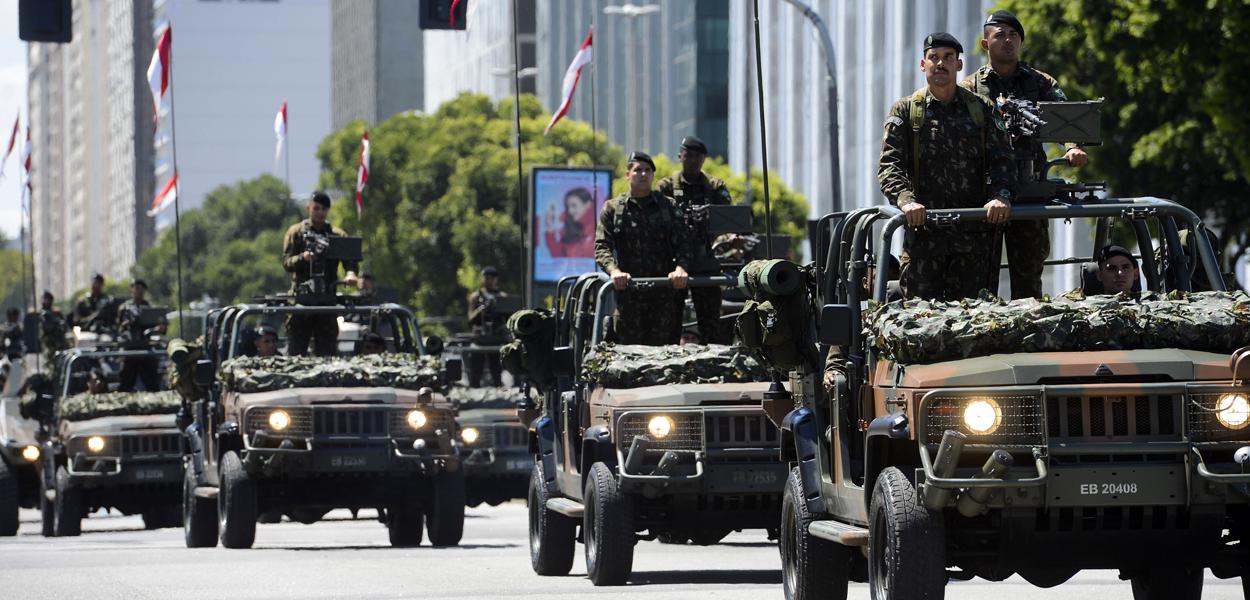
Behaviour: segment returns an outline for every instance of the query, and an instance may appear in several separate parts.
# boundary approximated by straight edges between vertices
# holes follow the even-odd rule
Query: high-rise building
[[[485,94],[494,101],[513,95],[514,32],[513,2],[473,2],[468,5],[466,30],[424,31],[425,49],[426,112],[433,112],[443,103],[466,91]],[[519,55],[520,93],[535,93],[536,89],[536,23],[535,0],[516,0],[516,36]]]
[[[420,3],[409,0],[333,0],[331,4],[331,127],[335,131],[357,118],[373,125],[399,112],[423,109],[425,90],[423,32],[418,27]]]

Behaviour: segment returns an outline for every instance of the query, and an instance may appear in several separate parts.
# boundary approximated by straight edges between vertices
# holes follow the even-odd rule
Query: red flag
[[[455,26],[455,20],[456,12],[457,8],[461,1],[462,0],[452,0],[450,6],[450,24],[453,29]]]
[[[148,216],[153,217],[174,203],[176,198],[178,174],[175,170],[172,176],[154,198],[151,207],[147,212]]]
[[[287,103],[284,99],[275,117],[274,126],[274,130],[276,138],[275,165],[282,150],[283,145],[286,138],[287,128]]]
[[[33,149],[32,146],[30,128],[28,122],[26,141],[22,151],[22,162],[24,167],[26,178],[26,186],[29,192],[33,190],[30,178],[32,164],[31,157]]]
[[[544,131],[545,136],[559,120],[565,116],[568,110],[579,79],[582,68],[592,60],[592,44],[593,30],[588,34],[576,55],[566,71],[563,82],[563,101]]]
[[[356,204],[358,212],[358,218],[360,217],[363,209],[362,197],[362,193],[369,176],[370,146],[367,131],[362,135],[360,159],[356,189]]]
[[[4,156],[0,161],[0,178],[4,177],[3,176],[4,167],[15,146],[17,135],[19,131],[20,111],[15,120],[14,125],[10,136]]]
[[[171,48],[172,40],[172,28],[169,24],[165,26],[157,44],[147,72],[148,81],[152,94],[154,106],[154,129],[157,123],[160,107],[170,83]]]

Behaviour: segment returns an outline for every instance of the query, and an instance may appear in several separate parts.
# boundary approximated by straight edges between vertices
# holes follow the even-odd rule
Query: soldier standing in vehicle
[[[336,288],[339,261],[320,257],[308,246],[307,239],[311,232],[325,237],[346,236],[344,231],[331,225],[327,220],[331,199],[326,193],[318,191],[313,194],[307,205],[308,218],[290,227],[285,233],[283,247],[283,267],[290,274],[292,282],[291,293],[295,293],[301,284],[312,279],[315,272],[319,272],[325,290],[332,294]],[[293,315],[288,316],[286,324],[288,340],[288,356],[299,356],[307,353],[310,341],[313,342],[314,353],[319,356],[332,356],[336,352],[338,331],[337,317],[331,314],[313,315]],[[344,262],[345,273],[342,284],[353,286],[357,285],[356,262]]]
[[[77,302],[72,318],[71,326],[76,326],[85,331],[98,332],[109,329],[112,324],[105,321],[105,317],[102,313],[113,303],[113,298],[104,292],[105,280],[103,274],[97,273],[92,277],[89,294]]]
[[[1026,35],[1022,24],[1011,12],[1001,10],[990,14],[983,26],[984,37],[979,44],[988,53],[989,63],[966,77],[959,85],[996,103],[1000,97],[1033,101],[1067,101],[1066,96],[1054,78],[1019,59]],[[1044,262],[1049,255],[1050,243],[1048,220],[1028,220],[1010,222],[1004,229],[1012,298],[1041,297]],[[1076,168],[1087,164],[1088,156],[1078,144],[1068,143],[1064,158]],[[1031,145],[1035,177],[1040,178],[1045,168],[1046,156],[1042,143],[1034,141]]]
[[[164,326],[147,327],[141,320],[143,309],[152,305],[146,299],[147,283],[141,279],[135,279],[130,286],[131,298],[122,304],[118,310],[116,329],[120,338],[127,342],[127,348],[148,348],[147,339],[153,333],[163,331]],[[145,391],[155,391],[160,390],[159,359],[146,357],[133,357],[123,359],[119,377],[119,391],[136,391],[136,381],[141,381]]]
[[[888,200],[901,208],[908,221],[902,256],[901,286],[904,296],[946,300],[977,296],[987,283],[991,266],[987,260],[992,244],[992,226],[1008,222],[1016,178],[1005,128],[988,101],[956,85],[956,74],[962,67],[962,46],[952,35],[942,32],[926,36],[921,67],[928,85],[894,103],[887,117],[878,174],[881,190]],[[926,210],[984,207],[989,225],[982,223],[962,223],[943,229],[926,224]]]
[[[471,294],[468,301],[469,306],[468,319],[473,331],[473,344],[484,346],[498,346],[506,342],[504,331],[504,316],[496,310],[496,301],[508,295],[498,288],[499,272],[494,266],[487,266],[481,271],[481,286]],[[480,387],[484,366],[489,366],[493,384],[497,386],[501,385],[501,362],[499,352],[497,350],[488,352],[472,352],[467,355],[469,386]]]
[[[620,343],[657,345],[676,344],[679,328],[674,326],[673,290],[668,288],[639,289],[630,287],[631,277],[667,277],[673,289],[684,290],[688,279],[689,251],[682,212],[664,195],[652,189],[655,166],[649,155],[635,151],[627,160],[627,175],[630,189],[605,205],[597,225],[595,245],[596,262],[611,278],[616,294],[615,337]]]
[[[21,357],[23,353],[23,334],[20,321],[21,313],[20,309],[11,306],[6,312],[6,322],[0,330],[3,334],[0,343],[3,347],[4,355],[11,359],[16,359]]]
[[[57,352],[71,347],[67,338],[68,329],[64,317],[54,306],[54,295],[49,291],[45,290],[41,297],[41,309],[39,314],[40,332],[40,341],[44,366],[50,368],[55,364],[54,359]]]
[[[695,136],[687,136],[682,140],[678,155],[682,170],[660,180],[656,186],[657,191],[671,198],[684,215],[691,255],[691,275],[721,275],[720,266],[711,250],[711,240],[707,230],[708,221],[706,205],[732,205],[732,199],[725,183],[720,179],[708,176],[702,169],[708,153],[705,143]],[[721,287],[698,287],[688,290],[694,305],[699,335],[702,341],[709,343],[727,343],[726,329],[720,324],[722,293]],[[676,315],[674,325],[680,330],[684,313],[685,293],[678,292],[675,296]]]

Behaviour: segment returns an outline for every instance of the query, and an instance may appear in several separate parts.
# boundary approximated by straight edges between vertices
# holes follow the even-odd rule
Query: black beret
[[[962,46],[958,40],[951,34],[944,32],[937,32],[931,34],[925,38],[923,50],[926,51],[932,48],[937,48],[942,47],[953,48],[958,53],[962,54],[964,51]]]
[[[311,201],[316,203],[324,207],[329,207],[331,204],[331,199],[328,194],[322,191],[317,191],[312,194]]]
[[[266,335],[272,335],[277,337],[278,333],[276,328],[274,326],[267,324],[261,324],[256,326],[254,331],[258,337],[262,337]]]
[[[1004,10],[1000,10],[990,14],[983,26],[998,25],[1005,25],[1014,29],[1020,36],[1022,41],[1025,36],[1025,31],[1021,23],[1012,12]]]
[[[652,158],[646,153],[639,151],[635,151],[628,157],[627,163],[642,162],[650,166],[653,171],[656,169],[655,164]]]
[[[1118,245],[1109,245],[1103,248],[1100,261],[1103,262],[1107,261],[1112,256],[1121,256],[1129,259],[1135,268],[1138,268],[1138,264],[1137,260],[1130,251],[1123,247]]]
[[[681,142],[681,149],[696,151],[706,155],[708,153],[706,145],[702,140],[695,136],[685,136]]]
[[[97,281],[104,282],[105,278],[104,277],[101,273],[95,273],[92,277],[92,282]]]
[[[487,266],[482,269],[482,276],[499,276],[499,271],[493,266]]]
[[[137,286],[142,286],[145,290],[149,288],[147,284],[143,279],[137,278],[132,281],[131,285],[132,287]]]

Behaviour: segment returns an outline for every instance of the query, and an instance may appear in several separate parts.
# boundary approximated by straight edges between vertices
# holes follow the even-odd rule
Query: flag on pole
[[[170,76],[172,29],[171,25],[166,25],[161,34],[147,71],[148,82],[152,93],[154,108],[154,130],[159,120],[159,110],[165,94],[170,86]]]
[[[593,30],[587,36],[564,75],[562,93],[563,99],[561,104],[544,131],[545,136],[560,119],[564,117],[568,110],[583,67],[592,61],[592,44]]]
[[[0,178],[2,178],[5,165],[15,146],[17,135],[19,131],[20,111],[15,119],[13,128],[3,157],[0,161]]]
[[[450,24],[453,29],[455,28],[455,24],[456,12],[458,6],[462,0],[451,0],[450,9]]]
[[[275,167],[282,150],[286,138],[287,128],[287,103],[284,99],[275,117],[274,126],[274,130],[276,138],[275,163]]]
[[[28,210],[28,205],[29,197],[33,191],[31,180],[32,154],[32,146],[29,122],[28,124],[26,138],[22,151],[21,160],[25,173],[26,184],[23,190],[23,199],[22,204],[24,210]]]
[[[168,207],[173,205],[177,194],[177,188],[178,172],[175,170],[172,176],[154,198],[151,207],[147,212],[148,217],[154,217],[159,213]]]
[[[367,131],[362,135],[360,158],[356,188],[356,205],[359,219],[361,215],[363,207],[362,198],[362,193],[369,176],[370,150],[370,144]]]

